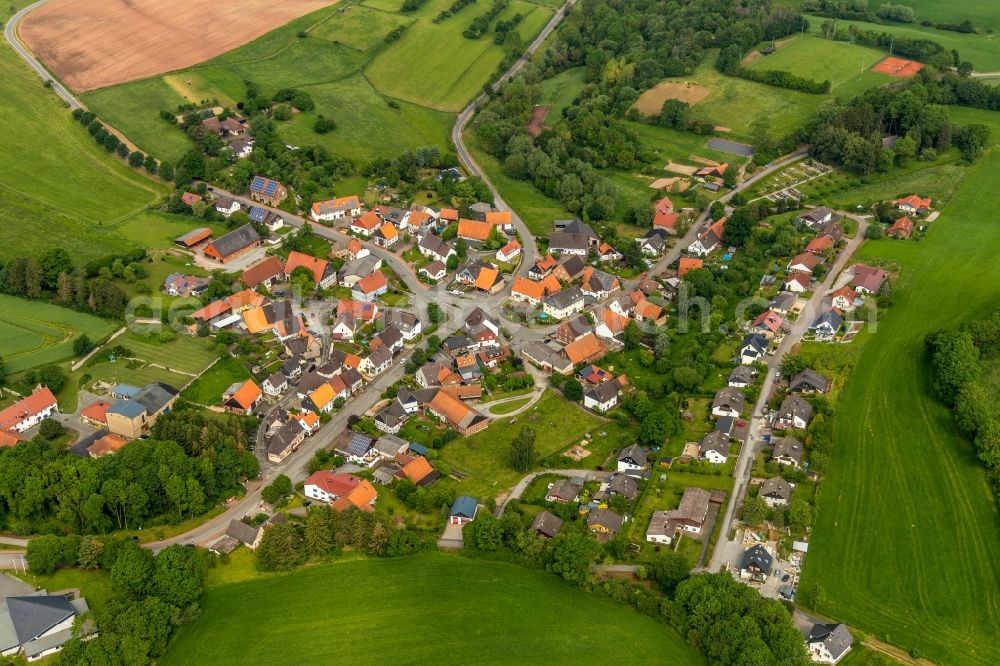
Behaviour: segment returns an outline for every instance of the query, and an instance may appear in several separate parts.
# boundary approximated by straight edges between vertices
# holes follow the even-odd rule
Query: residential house
[[[271,206],[276,206],[282,202],[287,195],[287,189],[280,183],[271,179],[260,176],[254,176],[249,187],[250,195],[251,199],[264,203]]]
[[[741,342],[739,357],[742,365],[749,365],[763,361],[768,345],[767,339],[759,333],[751,333]]]
[[[253,152],[253,143],[242,139],[237,139],[229,144],[229,148],[237,158],[244,159],[248,158]]]
[[[178,297],[197,296],[203,292],[210,282],[209,278],[185,275],[178,273],[171,273],[165,280],[163,286],[163,290],[166,295]]]
[[[308,498],[330,504],[338,510],[353,508],[368,512],[373,511],[373,506],[377,498],[377,492],[368,481],[352,474],[336,473],[326,470],[321,470],[309,476],[304,483],[304,493]]]
[[[393,400],[375,414],[374,419],[375,425],[381,432],[393,435],[396,435],[409,418],[409,414],[399,400]]]
[[[630,502],[636,499],[639,493],[639,485],[637,480],[633,477],[627,474],[613,474],[607,486],[606,491],[609,496],[621,496]]]
[[[389,324],[375,335],[369,343],[370,349],[375,350],[384,346],[394,355],[400,351],[404,345],[404,340],[403,335],[395,324]]]
[[[89,404],[81,410],[79,415],[82,421],[95,428],[105,428],[107,424],[106,413],[112,404],[111,402],[104,400],[98,400]]]
[[[361,215],[352,219],[349,227],[349,231],[365,238],[370,238],[375,231],[383,224],[380,218],[372,211],[368,211]]]
[[[550,253],[537,259],[529,270],[527,277],[532,280],[539,281],[549,274],[556,267],[557,263],[554,257]]]
[[[615,512],[608,509],[598,508],[591,511],[587,517],[587,526],[589,531],[597,536],[599,540],[613,539],[620,531],[624,523],[624,518]]]
[[[576,317],[562,322],[557,329],[555,335],[556,340],[564,344],[568,344],[575,341],[587,334],[592,332],[593,328],[590,323],[589,319],[584,315],[580,315]]]
[[[545,499],[547,502],[572,503],[577,501],[579,493],[582,488],[582,484],[576,483],[567,479],[562,479],[549,485]]]
[[[304,439],[307,433],[319,427],[318,419],[315,414],[311,413],[311,420],[302,415],[299,419],[290,419],[281,426],[271,438],[267,446],[267,456],[269,461],[276,464],[284,461],[291,453],[295,451]]]
[[[586,298],[596,301],[601,301],[607,298],[621,287],[620,282],[616,276],[596,268],[588,266],[584,270],[582,275],[581,290]]]
[[[879,292],[886,276],[885,269],[878,267],[872,267],[861,264],[856,264],[852,267],[853,277],[850,284],[858,292],[862,294],[873,294]]]
[[[673,538],[679,530],[693,534],[701,534],[707,517],[710,503],[711,493],[705,489],[692,487],[685,489],[678,508],[666,511],[655,511],[646,534],[646,541],[667,545],[671,544]]]
[[[545,297],[543,301],[543,312],[554,319],[564,319],[583,310],[585,303],[583,293],[579,287],[572,287]]]
[[[584,398],[583,403],[585,408],[604,413],[617,406],[619,397],[622,391],[629,385],[626,377],[622,375],[609,381],[601,383],[587,390],[584,394]]]
[[[932,200],[929,198],[923,198],[915,194],[894,201],[893,204],[896,208],[908,215],[912,215],[923,214],[927,212],[931,209]]]
[[[722,241],[727,217],[723,217],[713,223],[704,231],[687,248],[688,253],[701,257],[709,255],[722,245]]]
[[[778,464],[790,466],[797,468],[801,466],[804,449],[801,441],[794,437],[788,436],[778,438],[772,442],[773,446],[771,460]]]
[[[555,538],[560,533],[563,523],[562,519],[547,511],[540,511],[535,517],[529,528],[529,530],[534,532],[537,536],[545,538]]]
[[[488,239],[494,227],[487,222],[467,219],[461,219],[458,226],[457,237],[463,239],[472,244],[477,246]]]
[[[621,261],[623,257],[622,253],[616,250],[613,246],[603,241],[598,248],[598,261],[603,263],[608,262],[614,262]]]
[[[552,274],[559,282],[568,284],[575,281],[582,276],[587,268],[586,259],[579,255],[570,255],[561,262],[553,269]]]
[[[809,290],[814,276],[811,272],[795,271],[787,275],[783,284],[783,290],[793,293],[802,293]]]
[[[33,390],[31,394],[17,401],[0,412],[0,431],[12,431],[18,433],[22,433],[40,423],[45,419],[59,411],[57,401],[49,388],[39,384]]]
[[[433,469],[427,458],[422,455],[418,455],[407,462],[395,473],[396,478],[406,479],[418,486],[426,486],[431,484],[440,477],[439,473]]]
[[[731,387],[725,387],[718,390],[712,404],[712,416],[717,418],[727,416],[738,418],[743,410],[745,403],[745,396],[739,389]]]
[[[522,347],[521,352],[525,359],[547,372],[553,372],[566,375],[571,373],[574,365],[563,351],[549,346],[541,342],[532,340],[525,343]]]
[[[549,252],[553,254],[560,254],[586,256],[590,245],[591,237],[585,234],[579,233],[570,233],[563,231],[559,232],[553,232],[549,237]]]
[[[683,278],[686,273],[692,270],[700,269],[704,267],[704,260],[698,257],[680,257],[679,262],[677,276]]]
[[[259,285],[269,289],[274,283],[282,281],[285,279],[284,267],[279,256],[269,256],[252,265],[241,274],[240,280],[247,289],[256,289]]]
[[[519,302],[524,302],[536,306],[540,304],[545,296],[546,289],[544,284],[518,275],[514,280],[511,290],[512,299]]]
[[[23,596],[6,596],[0,603],[0,652],[12,663],[30,662],[59,653],[65,644],[75,638],[86,641],[97,636],[97,627],[93,619],[89,619],[89,607],[85,599],[79,595],[79,591],[50,595],[42,588]]]
[[[395,245],[399,241],[400,235],[396,227],[390,223],[385,223],[372,233],[372,240],[377,246],[388,249]]]
[[[728,386],[735,388],[746,388],[752,385],[758,373],[754,368],[744,365],[735,367],[728,377]]]
[[[495,256],[497,260],[506,263],[512,263],[521,253],[521,244],[515,239],[510,241],[507,245],[498,250]]]
[[[794,293],[784,291],[776,294],[769,304],[769,309],[785,317],[794,308],[798,298]]]
[[[120,400],[109,408],[106,413],[108,429],[111,433],[131,439],[137,438],[149,432],[159,415],[169,412],[179,393],[176,389],[166,384],[156,382],[145,386],[129,398]],[[0,418],[0,429],[4,429],[2,418]]]
[[[418,274],[425,276],[430,281],[437,282],[446,278],[447,276],[447,268],[445,264],[440,261],[436,260],[419,269]]]
[[[334,444],[334,450],[348,461],[359,465],[368,466],[378,460],[378,455],[370,453],[375,440],[363,433],[359,433],[349,430],[344,430]]]
[[[265,394],[272,396],[278,396],[284,393],[288,388],[288,379],[282,372],[275,372],[268,376],[262,383],[262,389]]]
[[[699,446],[699,459],[708,461],[713,464],[724,464],[728,459],[730,449],[729,438],[723,431],[716,430],[705,435],[702,439]]]
[[[807,210],[798,216],[797,221],[812,229],[817,229],[829,223],[834,220],[834,213],[830,208],[824,207],[817,207]]]
[[[787,268],[788,272],[803,272],[811,274],[815,267],[822,263],[822,259],[816,255],[811,253],[806,252],[796,256],[788,263]]]
[[[622,449],[617,459],[617,472],[632,472],[644,470],[648,462],[648,452],[643,448],[636,444],[632,444]]]
[[[653,228],[646,232],[642,237],[635,239],[635,242],[639,244],[642,254],[649,257],[655,257],[660,255],[667,247],[667,238],[668,234],[661,228]]]
[[[447,423],[462,436],[469,436],[487,428],[489,424],[489,419],[479,413],[446,391],[439,389],[427,405],[428,410],[443,421]]]
[[[361,243],[361,241],[356,238],[349,238],[346,249],[347,253],[346,258],[350,261],[352,261],[363,258],[370,255],[370,250]]]
[[[794,486],[780,476],[776,476],[763,481],[759,489],[758,495],[769,507],[773,508],[787,505],[791,498]]]
[[[823,234],[809,241],[805,248],[805,252],[815,255],[821,255],[835,247],[836,242],[831,235]]]
[[[340,286],[349,287],[355,286],[357,282],[379,270],[382,264],[382,260],[378,257],[370,254],[346,263],[338,273],[338,281]]]
[[[252,413],[259,403],[262,397],[262,390],[251,378],[244,382],[232,384],[223,394],[222,399],[222,404],[223,408],[230,412],[248,415]]]
[[[760,582],[765,582],[771,572],[773,564],[773,557],[762,544],[756,544],[745,551],[741,559],[740,569],[741,577],[745,579],[749,579]]]
[[[771,339],[778,333],[782,326],[783,320],[781,316],[776,312],[772,310],[767,310],[758,315],[751,323],[750,328],[751,332],[760,334],[767,339]]]
[[[373,301],[388,291],[388,282],[382,271],[378,270],[373,273],[358,280],[352,288],[352,297],[356,300],[369,302]]]
[[[894,221],[886,233],[887,236],[899,239],[908,239],[912,233],[914,225],[913,221],[910,217],[904,216]]]
[[[829,384],[829,380],[825,377],[814,370],[807,368],[792,377],[789,383],[789,390],[798,393],[824,393],[828,390]]]
[[[315,284],[324,289],[328,288],[335,284],[337,277],[336,269],[331,262],[298,252],[293,250],[288,256],[283,271],[286,278],[290,280],[295,270],[303,267],[311,273]]]
[[[232,117],[221,120],[214,115],[202,120],[202,126],[208,130],[217,133],[220,137],[239,136],[245,136],[249,130],[249,126],[245,120]]]
[[[611,309],[607,308],[602,310],[601,315],[601,321],[593,331],[598,337],[611,340],[619,339],[630,322],[630,319],[617,313]]]
[[[636,322],[649,324],[655,326],[663,326],[666,322],[667,316],[662,307],[644,298],[642,298],[635,303],[633,311],[633,317]]]
[[[446,264],[450,257],[456,254],[455,250],[451,245],[444,241],[434,234],[426,233],[418,241],[418,249],[422,255],[428,257]]]
[[[831,293],[831,306],[836,309],[843,311],[853,309],[859,299],[857,292],[849,286],[845,285]]]
[[[662,212],[656,211],[654,215],[652,223],[654,229],[660,229],[674,236],[677,232],[677,227],[680,220],[680,215],[675,212]]]
[[[589,333],[564,347],[563,352],[572,365],[596,361],[605,355],[607,348],[605,344],[593,333]]]
[[[252,225],[247,224],[223,236],[208,243],[204,248],[203,252],[206,257],[221,263],[226,263],[240,256],[261,245],[263,241]]]
[[[478,510],[478,504],[477,500],[467,495],[463,495],[456,498],[449,512],[449,523],[456,525],[464,525],[474,520]]]
[[[234,213],[241,210],[241,204],[235,200],[231,198],[223,196],[218,196],[215,200],[215,210],[225,218],[229,217]]]
[[[835,336],[843,322],[843,318],[840,312],[834,308],[830,308],[821,314],[819,316],[809,328],[817,340],[826,341],[834,339]]]
[[[393,355],[390,349],[384,345],[380,345],[373,349],[369,356],[362,359],[361,372],[370,377],[374,377],[384,372],[391,366],[393,359]]]
[[[817,624],[813,625],[806,640],[807,648],[813,661],[828,664],[838,664],[851,649],[854,639],[848,627],[843,624]]]
[[[791,395],[784,400],[775,416],[774,428],[779,429],[806,429],[812,414],[812,406],[799,395]]]
[[[422,324],[420,320],[416,315],[404,310],[387,310],[381,315],[380,323],[383,328],[390,326],[395,327],[400,333],[403,340],[408,342],[413,340],[422,334]]]

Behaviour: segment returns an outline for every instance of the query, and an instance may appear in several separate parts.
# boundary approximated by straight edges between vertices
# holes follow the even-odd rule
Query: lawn
[[[508,414],[522,408],[532,400],[529,396],[518,400],[513,400],[509,402],[494,406],[490,409],[491,413],[498,415],[503,415]]]
[[[536,431],[536,459],[541,459],[562,450],[578,440],[601,423],[599,418],[566,401],[553,391],[547,391],[531,409],[514,417],[495,419],[486,430],[467,438],[461,438],[447,445],[442,451],[441,458],[469,476],[462,484],[462,491],[485,499],[511,487],[524,475],[512,469],[508,463],[509,445],[525,425]]]
[[[341,15],[334,14],[310,30],[308,34],[313,38],[343,45],[359,51],[369,51],[382,45],[387,34],[400,26],[409,25],[413,22],[412,18],[360,5],[347,6],[345,14]]]
[[[416,19],[399,40],[380,52],[365,69],[365,75],[378,90],[390,96],[439,110],[458,112],[494,77],[504,56],[503,48],[493,43],[491,31],[479,40],[467,40],[462,34],[474,17],[484,12],[485,6],[476,5],[436,24],[431,21],[439,12],[452,4],[452,0],[431,0],[411,15]],[[550,9],[518,0],[512,0],[496,20],[510,20],[516,13],[524,16],[517,30],[526,45],[539,32],[552,15]]]
[[[179,335],[168,342],[160,342],[157,338],[129,334],[116,340],[115,344],[121,344],[131,351],[134,356],[147,362],[161,365],[185,373],[198,374],[217,357],[213,340],[185,335]]]
[[[200,376],[180,394],[183,399],[203,405],[216,405],[221,404],[223,392],[233,384],[250,378],[250,373],[241,363],[229,356],[222,358]]]
[[[58,99],[8,46],[0,49],[0,112],[7,120],[6,128],[0,137],[0,217],[4,222],[5,242],[0,252],[0,259],[5,260],[17,256],[35,256],[51,246],[64,246],[80,263],[129,246],[115,232],[114,223],[143,208],[162,192],[163,188],[130,169],[119,159],[109,156],[71,116]]]
[[[561,118],[562,111],[571,105],[574,99],[578,96],[585,84],[586,71],[584,67],[576,67],[563,71],[555,76],[539,82],[538,86],[540,94],[536,104],[550,107],[548,124]]]
[[[994,664],[1000,662],[994,629],[1000,625],[1000,569],[995,556],[1000,550],[997,506],[968,442],[958,436],[950,412],[932,396],[922,340],[929,331],[952,327],[1000,307],[1000,286],[995,269],[997,222],[981,213],[1000,204],[1000,194],[992,183],[1000,165],[1000,154],[995,149],[972,170],[921,243],[875,242],[862,247],[861,258],[895,260],[903,271],[892,306],[865,347],[838,402],[833,434],[834,446],[827,474],[817,493],[817,514],[802,584],[803,600],[816,606],[819,611],[920,653],[938,663]]]
[[[276,664],[382,663],[409,664],[527,663],[532,662],[564,663],[587,662],[700,664],[704,660],[670,628],[607,599],[578,590],[551,574],[527,570],[510,564],[480,561],[442,553],[428,553],[404,559],[358,559],[317,566],[286,575],[266,577],[209,588],[202,602],[202,614],[196,622],[179,628],[160,664],[242,664],[248,662]],[[336,590],[336,602],[311,603],[318,590]],[[252,627],[252,640],[248,640],[248,627]]]
[[[71,589],[79,589],[87,601],[91,610],[99,612],[112,597],[111,580],[108,572],[96,570],[71,569],[59,569],[52,574],[42,575],[34,574],[30,572],[18,573],[17,577],[30,584],[46,589],[51,593]]]
[[[103,340],[118,327],[114,322],[54,305],[26,300],[6,295],[0,295],[0,351],[6,371],[15,372],[74,357],[72,345],[74,339],[80,334],[86,334],[95,342]]]
[[[808,35],[794,37],[771,55],[758,59],[750,65],[749,69],[761,71],[780,70],[815,81],[830,81],[832,94],[838,97],[848,98],[869,87],[896,80],[890,76],[869,71],[872,66],[883,59],[886,54],[877,50],[861,46],[828,40]]]

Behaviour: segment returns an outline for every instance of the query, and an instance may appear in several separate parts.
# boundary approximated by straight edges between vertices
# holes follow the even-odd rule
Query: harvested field
[[[670,162],[665,166],[665,170],[671,172],[691,176],[699,169],[697,167]]]
[[[706,98],[713,90],[709,87],[694,83],[675,81],[665,81],[656,85],[642,94],[634,105],[642,114],[650,116],[659,114],[664,102],[670,99],[677,99],[693,105]]]
[[[909,78],[915,75],[918,71],[924,67],[923,63],[905,59],[889,56],[884,59],[872,67],[872,71],[901,78]]]
[[[535,139],[542,131],[546,119],[551,109],[547,106],[535,105],[532,110],[532,115],[526,129],[527,134]]]
[[[679,177],[670,177],[666,178],[659,178],[650,183],[648,187],[652,189],[674,191],[675,186],[677,186],[677,190],[682,192],[688,189],[689,184],[687,180]]]
[[[336,0],[287,0],[281,3],[262,0],[221,0],[212,4],[193,0],[144,0],[141,7],[131,0],[53,0],[27,15],[20,29],[21,40],[67,85],[76,91],[86,91],[160,74],[197,64],[244,44],[298,17],[333,3]]]

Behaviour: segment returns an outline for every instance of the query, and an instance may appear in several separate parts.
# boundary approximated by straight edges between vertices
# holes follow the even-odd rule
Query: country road
[[[86,108],[66,87],[41,64],[20,40],[17,35],[17,28],[20,21],[29,13],[46,2],[48,0],[40,0],[22,9],[12,16],[5,26],[4,32],[6,40],[24,61],[45,81],[49,81],[52,88],[63,101],[72,109],[82,109]]]

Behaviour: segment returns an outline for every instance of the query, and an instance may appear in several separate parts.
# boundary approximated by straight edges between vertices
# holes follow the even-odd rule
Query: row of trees
[[[125,292],[111,280],[122,276],[133,281],[145,276],[145,269],[139,264],[126,265],[120,261],[111,267],[103,266],[99,271],[100,277],[88,279],[84,272],[77,270],[69,253],[60,248],[54,248],[42,254],[39,258],[19,257],[0,267],[0,288],[5,293],[35,300],[44,300],[111,319],[122,319],[125,313],[126,299]]]
[[[257,458],[242,448],[248,433],[236,416],[223,422],[209,420],[197,412],[181,409],[161,417],[154,428],[153,439],[134,441],[113,455],[94,459],[73,455],[39,437],[15,447],[0,450],[0,514],[8,528],[25,535],[49,532],[100,533],[178,521],[201,514],[220,500],[237,492],[243,479],[257,475]]]
[[[58,657],[58,663],[69,665],[145,664],[163,655],[170,635],[175,627],[195,619],[199,613],[199,602],[203,592],[205,571],[214,563],[207,551],[177,545],[168,547],[156,555],[126,537],[58,536],[35,537],[28,545],[26,559],[33,573],[51,574],[57,565],[109,571],[113,596],[102,609],[90,612],[97,625],[98,635],[85,640],[75,638],[66,643]]]

